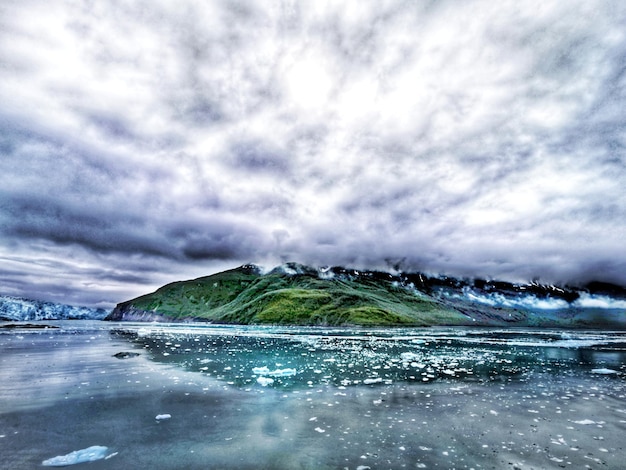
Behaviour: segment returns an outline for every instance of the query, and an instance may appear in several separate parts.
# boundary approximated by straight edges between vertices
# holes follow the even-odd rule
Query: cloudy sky
[[[548,282],[580,282],[594,278],[626,284],[626,3],[621,0],[461,1],[90,1],[2,0],[0,4],[0,293],[104,307],[150,291],[167,282],[211,274],[250,261],[269,267],[290,260],[316,265],[346,265],[359,268],[390,268],[518,280],[538,279]]]

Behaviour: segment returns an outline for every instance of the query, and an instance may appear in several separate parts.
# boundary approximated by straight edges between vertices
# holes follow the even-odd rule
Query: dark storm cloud
[[[620,1],[528,2],[345,2],[327,3],[215,2],[51,3],[34,0],[0,5],[0,253],[3,283],[9,291],[109,305],[172,280],[203,275],[250,261],[269,265],[284,261],[389,269],[396,265],[408,269],[524,280],[531,278],[564,281],[600,278],[626,283],[623,236],[626,231],[626,128],[625,6]]]
[[[71,204],[64,205],[45,199],[32,199],[12,200],[8,199],[3,205],[8,214],[4,231],[9,236],[14,236],[23,239],[41,239],[62,245],[75,244],[97,252],[137,253],[170,257],[175,255],[166,242],[152,239],[140,230],[139,221],[125,220],[118,211],[101,211],[97,213],[92,211],[93,207],[76,207]]]

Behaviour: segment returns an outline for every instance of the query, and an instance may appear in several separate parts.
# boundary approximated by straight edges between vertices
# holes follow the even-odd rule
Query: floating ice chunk
[[[160,414],[155,417],[155,418],[157,421],[169,419],[171,418],[171,414]]]
[[[596,374],[601,374],[605,375],[618,374],[619,372],[615,370],[606,368],[599,368],[597,369],[593,369],[592,368],[591,373]]]
[[[72,465],[86,462],[90,462],[106,458],[108,450],[107,446],[92,446],[87,448],[71,452],[68,454],[61,456],[57,456],[43,461],[42,466],[55,466],[55,467]]]
[[[586,425],[596,424],[595,421],[587,419],[583,419],[585,420],[574,421],[575,424]]]
[[[417,361],[417,360],[421,359],[421,356],[415,353],[411,352],[405,352],[400,355],[402,361],[407,362]]]
[[[363,384],[367,385],[371,384],[380,383],[384,382],[382,378],[369,378],[371,379],[367,379],[363,380]]]
[[[317,427],[316,426],[315,431],[319,433],[324,433],[326,432],[323,428],[319,427]]]
[[[297,373],[296,369],[289,368],[283,369],[270,370],[268,367],[264,366],[265,367],[256,367],[252,369],[253,374],[263,376],[280,377],[284,377],[296,375]]]
[[[357,467],[356,470],[370,470],[371,468],[372,467],[361,465]]]
[[[265,387],[274,383],[274,379],[266,377],[259,377],[256,382]]]
[[[271,371],[269,375],[276,377],[284,377],[293,376],[297,373],[296,369],[288,368],[284,369],[279,369],[272,371]]]

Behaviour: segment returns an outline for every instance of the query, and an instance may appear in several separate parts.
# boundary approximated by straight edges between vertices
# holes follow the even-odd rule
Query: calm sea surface
[[[0,329],[0,469],[31,469],[49,465],[74,464],[76,468],[147,469],[476,469],[622,469],[626,460],[626,332],[448,328],[414,329],[353,329],[220,326],[196,324],[146,324],[70,321],[47,323],[55,329]]]

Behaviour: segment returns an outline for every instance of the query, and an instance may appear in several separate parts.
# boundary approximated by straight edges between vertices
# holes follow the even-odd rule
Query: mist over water
[[[0,330],[0,466],[13,469],[33,468],[80,450],[99,449],[98,460],[89,463],[89,468],[270,468],[274,469],[475,468],[619,468],[625,454],[621,437],[626,427],[626,332],[448,328],[414,329],[353,329],[108,323],[83,321],[53,323],[61,327],[53,330]]]

